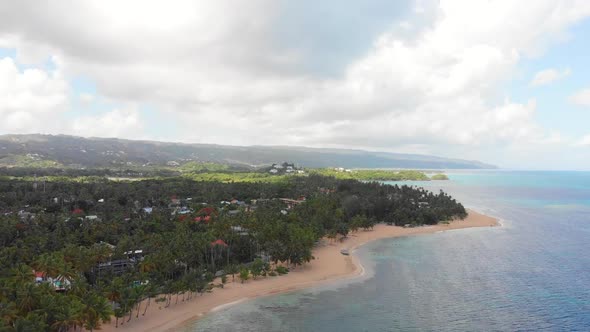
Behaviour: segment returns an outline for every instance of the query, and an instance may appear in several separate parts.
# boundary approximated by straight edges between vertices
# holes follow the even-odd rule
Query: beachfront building
[[[51,285],[57,292],[62,292],[68,290],[71,286],[71,280],[68,278],[60,275],[54,278],[47,276],[45,272],[41,271],[34,271],[35,277],[35,284],[41,284],[46,283]]]
[[[304,202],[305,202],[305,197],[302,196],[297,199],[281,198],[279,198],[280,201],[286,204],[288,209],[291,209],[296,206]]]

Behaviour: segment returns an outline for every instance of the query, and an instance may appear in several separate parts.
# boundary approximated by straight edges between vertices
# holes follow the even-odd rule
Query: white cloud
[[[132,107],[127,109],[116,109],[106,113],[99,115],[84,116],[77,118],[71,123],[70,132],[76,135],[89,137],[109,137],[132,138],[140,138],[142,134],[143,124],[139,117],[139,112]]]
[[[560,80],[570,75],[571,71],[570,69],[559,70],[551,68],[552,69],[547,69],[537,72],[533,78],[530,83],[531,86],[537,86],[546,85],[553,82]]]
[[[575,144],[578,146],[582,146],[586,147],[590,146],[590,134],[584,136]]]
[[[141,138],[143,125],[138,112],[134,108],[122,109],[116,109],[101,115],[89,116],[75,116],[70,115],[64,120],[64,113],[71,110],[68,95],[70,91],[68,83],[62,76],[58,68],[51,71],[35,68],[21,70],[16,62],[11,58],[2,58],[0,62],[0,120],[0,132],[9,133],[63,133],[87,136]],[[87,103],[93,101],[93,95],[82,93],[78,96],[82,102]]]
[[[172,4],[159,1],[101,1],[99,5],[75,0],[49,4],[25,1],[0,3],[0,45],[18,48],[17,56],[25,61],[53,55],[61,71],[69,77],[82,76],[92,81],[101,97],[123,104],[146,104],[167,115],[176,128],[176,140],[239,144],[300,144],[320,146],[350,146],[376,149],[427,152],[448,151],[476,156],[487,147],[534,144],[551,141],[558,136],[540,127],[535,120],[535,102],[505,98],[502,83],[510,79],[522,59],[537,56],[554,43],[566,37],[567,28],[590,14],[590,1],[530,1],[418,1],[407,14],[377,36],[371,46],[344,66],[338,76],[327,77],[301,67],[303,52],[296,41],[284,40],[279,33],[281,2],[266,0],[243,1],[179,1]],[[75,121],[74,132],[84,135],[134,137],[144,128],[140,111],[114,111],[102,116],[91,115]],[[531,84],[540,85],[567,75],[568,71],[537,73]]]
[[[27,132],[44,131],[48,128],[48,124],[55,123],[56,113],[61,112],[67,103],[67,96],[69,89],[67,82],[63,79],[58,71],[49,72],[38,69],[30,69],[20,70],[12,58],[2,58],[0,62],[0,120],[0,131],[7,132]]]
[[[575,93],[569,97],[569,101],[577,105],[584,106],[590,106],[590,88],[586,88]]]

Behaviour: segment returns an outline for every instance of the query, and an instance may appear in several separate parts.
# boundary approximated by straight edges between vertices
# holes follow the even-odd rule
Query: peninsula
[[[241,283],[238,279],[226,283],[224,287],[185,302],[173,305],[166,309],[159,306],[150,307],[143,319],[115,328],[114,321],[103,326],[103,331],[175,331],[193,323],[207,314],[241,302],[259,297],[279,294],[317,286],[335,281],[354,278],[363,274],[364,269],[360,261],[354,254],[354,250],[367,243],[380,239],[431,234],[439,232],[476,227],[494,227],[499,225],[498,220],[469,209],[467,218],[454,220],[449,223],[430,226],[408,228],[378,224],[371,230],[358,230],[340,241],[332,241],[326,238],[322,239],[313,251],[314,260],[298,268],[291,270],[286,276],[274,277],[269,276]],[[352,252],[352,256],[345,256],[340,253],[341,248],[347,248]],[[222,284],[218,278],[214,283]]]
[[[284,291],[354,274],[358,267],[351,256],[340,255],[340,249],[352,250],[363,242],[380,237],[400,236],[482,225],[474,212],[470,217],[462,204],[444,192],[433,193],[421,188],[339,178],[306,172],[286,163],[272,168],[285,170],[280,176],[264,170],[263,181],[206,181],[194,176],[210,173],[199,170],[172,177],[111,181],[108,176],[8,176],[0,179],[0,272],[0,296],[5,304],[1,309],[15,308],[2,321],[0,327],[14,328],[19,326],[29,330],[55,330],[82,327],[93,330],[108,322],[116,328],[148,325],[139,329],[162,328],[160,323],[143,323],[165,318],[173,324],[212,309],[211,304],[219,305],[236,300],[236,296],[248,297]],[[183,302],[195,303],[190,312],[171,318]],[[493,223],[486,219],[485,225]]]

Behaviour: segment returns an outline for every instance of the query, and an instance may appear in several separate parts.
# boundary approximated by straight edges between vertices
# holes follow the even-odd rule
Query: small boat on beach
[[[349,254],[349,250],[347,249],[341,249],[340,252],[343,256],[344,255],[348,256]]]

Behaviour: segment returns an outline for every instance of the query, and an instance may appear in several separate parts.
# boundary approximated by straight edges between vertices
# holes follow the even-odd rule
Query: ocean
[[[187,327],[187,331],[590,331],[590,172],[495,171],[448,171],[450,181],[410,182],[405,184],[421,186],[433,191],[443,190],[451,194],[466,206],[500,219],[503,227],[468,229],[411,237],[381,240],[365,245],[356,251],[367,271],[363,277],[305,290],[247,301],[211,314]]]

